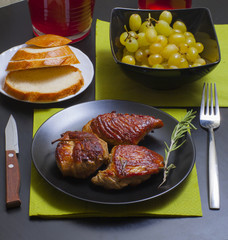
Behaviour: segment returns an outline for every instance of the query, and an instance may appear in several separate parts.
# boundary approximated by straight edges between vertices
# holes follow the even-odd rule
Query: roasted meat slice
[[[96,134],[100,138],[107,142],[107,143],[111,145],[134,144],[138,144],[141,139],[152,130],[156,128],[162,128],[163,124],[162,120],[153,118],[155,117],[145,115],[127,114],[112,112],[110,113],[107,113],[102,115],[98,115],[98,116],[90,121],[83,127],[83,131],[84,131]]]
[[[104,170],[100,170],[97,175],[92,178],[92,182],[97,185],[101,186],[107,189],[121,189],[129,185],[137,185],[146,180],[150,178],[151,175],[159,172],[164,166],[163,157],[157,153],[143,146],[133,145],[118,145],[113,148],[110,155],[110,161],[108,167]]]
[[[108,148],[107,143],[100,139],[95,135],[90,133],[79,131],[68,131],[62,134],[61,133],[61,138],[53,142],[59,141],[59,142],[56,148],[56,159],[57,165],[64,176],[71,176],[77,178],[86,178],[95,172],[104,162],[108,160],[109,156]]]

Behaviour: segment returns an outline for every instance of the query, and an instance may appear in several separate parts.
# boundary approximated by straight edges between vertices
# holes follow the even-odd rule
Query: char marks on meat
[[[113,148],[111,154],[110,161],[107,169],[98,172],[96,176],[92,178],[92,182],[97,185],[102,186],[108,189],[120,189],[129,185],[137,185],[146,180],[153,174],[157,174],[164,166],[163,157],[157,153],[145,147],[136,145],[118,145]]]
[[[113,112],[100,115],[90,121],[83,127],[83,131],[90,132],[96,134],[100,138],[107,142],[107,143],[111,145],[134,144],[138,144],[140,140],[142,140],[144,136],[154,129],[161,128],[163,124],[162,120],[154,118],[155,117],[145,115],[127,114]]]

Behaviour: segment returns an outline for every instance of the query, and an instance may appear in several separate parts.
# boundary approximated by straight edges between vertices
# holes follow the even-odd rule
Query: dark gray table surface
[[[217,211],[208,209],[207,172],[207,132],[200,128],[199,124],[198,117],[193,121],[198,130],[193,132],[192,135],[196,148],[196,161],[201,199],[202,205],[203,217],[181,218],[104,218],[68,219],[47,220],[29,217],[29,198],[30,176],[31,158],[30,151],[32,140],[33,108],[68,107],[83,102],[94,100],[94,90],[95,86],[93,81],[89,88],[82,94],[70,100],[56,104],[38,105],[21,103],[0,95],[0,212],[0,240],[11,240],[62,239],[66,240],[79,239],[98,239],[102,240],[107,239],[113,240],[128,239],[162,239],[177,240],[182,239],[193,240],[228,240],[228,180],[227,176],[228,168],[227,152],[228,126],[225,121],[228,117],[228,108],[221,108],[221,116],[222,120],[220,128],[215,133],[219,163],[221,194],[221,209]],[[19,156],[21,176],[21,186],[20,193],[22,204],[20,208],[6,210],[5,203],[5,174],[4,131],[8,118],[12,112],[17,122],[19,132],[20,152]],[[23,43],[27,40],[33,37],[30,18],[28,10],[27,1],[23,1],[0,9],[0,53],[12,47]],[[86,53],[95,65],[95,23],[97,18],[108,21],[110,17],[111,9],[115,7],[128,7],[137,8],[137,0],[96,0],[94,19],[90,35],[84,40],[73,45]],[[193,0],[193,7],[206,7],[210,9],[213,19],[216,24],[221,24],[228,23],[227,13],[228,5],[228,0]]]

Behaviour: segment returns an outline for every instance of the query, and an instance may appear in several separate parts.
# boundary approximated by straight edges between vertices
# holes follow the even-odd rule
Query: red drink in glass
[[[138,7],[141,9],[147,9],[158,10],[175,9],[190,8],[192,4],[192,0],[138,0]]]
[[[92,22],[93,12],[95,0],[28,0],[31,18],[33,29],[35,35],[54,34],[70,38],[74,42],[79,41],[85,38],[89,34]]]

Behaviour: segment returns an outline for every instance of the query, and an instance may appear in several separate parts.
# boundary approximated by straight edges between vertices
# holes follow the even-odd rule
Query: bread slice
[[[44,35],[38,36],[31,39],[26,42],[26,44],[30,45],[34,45],[40,47],[51,47],[60,46],[68,44],[72,42],[73,41],[69,39],[58,35],[50,34],[46,34]]]
[[[6,71],[13,71],[30,69],[37,68],[50,67],[54,66],[58,66],[69,65],[79,63],[79,62],[75,55],[73,54],[65,56],[51,58],[35,59],[24,60],[14,61],[10,61],[8,64]]]
[[[67,96],[72,95],[78,92],[84,84],[84,80],[80,70],[72,66],[64,66],[60,67],[55,67],[35,69],[26,70],[9,72],[5,80],[3,90],[18,99],[23,100],[34,102],[43,102],[54,101]]]
[[[70,55],[74,55],[73,51],[71,50],[69,46],[65,45],[65,46],[54,47],[50,48],[42,48],[34,46],[30,46],[21,48],[17,51],[11,59],[10,61],[17,61],[24,60],[39,59],[52,58],[66,56]],[[80,63],[79,62],[75,55],[76,61],[76,63]]]

